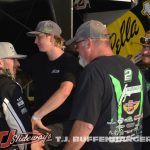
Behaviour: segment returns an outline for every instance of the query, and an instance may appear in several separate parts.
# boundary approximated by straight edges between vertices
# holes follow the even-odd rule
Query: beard
[[[88,64],[86,60],[79,55],[79,64],[83,67],[84,67]]]

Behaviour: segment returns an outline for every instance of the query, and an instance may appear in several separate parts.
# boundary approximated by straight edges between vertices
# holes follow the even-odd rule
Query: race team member
[[[73,101],[73,109],[71,114],[70,119],[73,123],[70,133],[68,143],[65,145],[64,150],[108,150],[141,150],[141,142],[122,142],[116,141],[113,143],[104,140],[105,142],[101,141],[100,137],[116,137],[120,136],[127,137],[132,137],[141,136],[142,132],[142,118],[150,116],[150,105],[147,97],[147,93],[144,78],[140,70],[130,61],[125,58],[113,54],[110,43],[109,34],[106,27],[100,22],[95,20],[91,20],[82,24],[77,30],[74,38],[67,42],[66,44],[74,44],[74,45],[80,56],[84,61],[87,64],[81,73]],[[92,139],[92,140],[86,142],[84,139],[88,137]],[[98,139],[94,141],[94,137]],[[129,138],[125,139],[128,140]]]
[[[32,117],[32,126],[33,130],[39,128],[46,130],[50,130],[46,126],[50,128],[52,132],[52,136],[56,134],[57,135],[63,134],[58,131],[62,131],[64,123],[68,120],[72,107],[72,96],[74,89],[76,85],[76,79],[78,72],[82,69],[78,62],[78,58],[64,51],[64,40],[61,36],[62,31],[60,27],[54,22],[50,20],[46,20],[44,21],[40,21],[37,26],[35,30],[27,33],[28,37],[29,36],[35,37],[35,44],[38,46],[40,53],[33,56],[28,60],[22,64],[23,70],[28,72],[33,80],[35,89],[35,100],[38,108]],[[50,126],[55,123],[57,125]],[[52,143],[56,139],[53,138]],[[59,132],[58,134],[55,132]],[[57,142],[54,143],[57,144]]]
[[[0,42],[0,131],[3,131],[16,130],[16,134],[20,134],[30,132],[32,131],[31,126],[30,118],[24,101],[22,89],[20,85],[15,81],[16,73],[20,65],[17,59],[22,59],[26,57],[26,55],[23,55],[17,54],[12,44],[7,42]],[[25,144],[21,144],[23,145],[18,145],[19,149],[22,150],[27,150],[27,145]],[[15,150],[15,147],[10,147]]]

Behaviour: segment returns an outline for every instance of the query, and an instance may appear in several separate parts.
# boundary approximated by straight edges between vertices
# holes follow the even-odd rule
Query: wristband
[[[32,115],[31,120],[41,120],[41,118],[39,117],[34,116],[36,115]]]

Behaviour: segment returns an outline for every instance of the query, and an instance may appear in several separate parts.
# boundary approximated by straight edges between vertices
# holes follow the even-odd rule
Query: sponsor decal
[[[27,110],[28,109],[24,107],[24,108],[21,109],[21,113],[24,114],[28,112]]]
[[[127,69],[125,69],[124,72],[124,82],[131,82],[132,80],[132,74],[133,74],[131,69],[129,68]]]
[[[90,3],[90,1],[88,0],[75,0],[74,3],[74,8],[77,10],[85,9],[88,8],[86,7],[91,8]]]
[[[124,118],[119,118],[117,122],[119,123],[117,124],[122,124],[124,120]]]
[[[23,97],[19,97],[17,100],[17,104],[19,108],[21,108],[25,106],[25,104],[22,98]]]
[[[132,129],[130,130],[123,131],[126,132],[124,133],[130,134],[135,131]]]
[[[123,108],[126,113],[129,114],[133,114],[138,107],[140,103],[140,101],[137,101],[129,100],[127,103],[123,104]]]
[[[112,121],[106,123],[109,125],[115,125],[117,123],[115,122],[110,122]]]
[[[37,132],[38,133],[27,132],[29,133],[15,134],[17,133],[16,130],[12,130],[10,131],[0,131],[0,148],[7,148],[11,146],[13,146],[25,144],[29,144],[34,143],[40,141],[44,142],[43,143],[47,141],[52,141],[51,134],[47,132],[46,134],[41,133]],[[4,141],[5,138],[5,143]]]
[[[128,128],[131,128],[135,126],[135,123],[133,122],[131,123],[126,124],[127,129]]]
[[[138,120],[142,118],[143,118],[143,114],[139,114],[134,116],[134,121]]]
[[[53,74],[55,73],[56,74],[60,73],[60,70],[56,69],[54,69],[50,72]]]
[[[125,84],[122,94],[119,101],[119,105],[123,102],[125,102],[127,96],[131,96],[132,94],[139,93],[141,92],[142,86],[140,85],[128,87],[128,84]]]
[[[109,135],[116,136],[120,136],[124,135],[124,130],[119,128],[116,128],[116,130],[112,131],[110,129],[109,134]]]
[[[121,129],[125,127],[125,125],[119,125],[115,128]]]
[[[116,123],[112,117],[111,121],[108,121],[107,124],[110,125],[115,125],[117,122]]]
[[[24,105],[24,101],[23,100],[17,103],[18,107],[22,107],[20,106]]]
[[[126,118],[125,117],[124,122],[129,123],[129,122],[133,122],[133,120],[132,116],[130,116]]]

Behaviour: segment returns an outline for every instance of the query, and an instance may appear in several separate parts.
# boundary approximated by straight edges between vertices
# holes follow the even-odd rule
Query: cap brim
[[[73,38],[65,42],[66,45],[70,45],[74,43],[75,43],[76,39],[77,38]]]
[[[23,59],[27,57],[27,55],[24,55],[19,54],[15,55],[7,58],[14,58],[19,59]]]
[[[35,37],[37,35],[41,33],[42,32],[34,31],[30,31],[32,32],[27,32],[26,35],[31,37]]]

